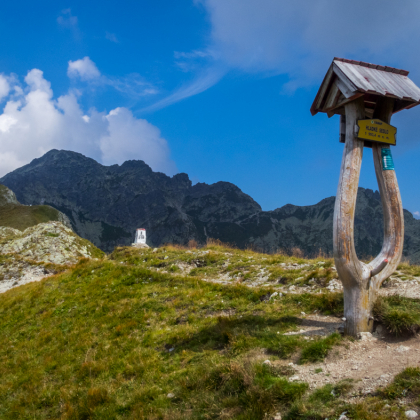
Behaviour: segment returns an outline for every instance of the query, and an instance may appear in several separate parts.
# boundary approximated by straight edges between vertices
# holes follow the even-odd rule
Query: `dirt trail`
[[[398,338],[381,331],[381,327],[379,327],[380,334],[375,332],[372,337],[368,339],[352,341],[346,340],[345,344],[334,348],[323,362],[305,365],[296,365],[298,359],[297,355],[289,361],[274,361],[274,365],[286,365],[293,363],[292,367],[297,371],[291,379],[294,380],[307,382],[312,389],[330,383],[335,383],[345,379],[353,379],[355,394],[368,394],[381,386],[385,386],[393,380],[394,376],[407,367],[415,367],[420,366],[420,336],[408,338]],[[314,335],[327,335],[337,330],[342,322],[340,318],[310,315],[303,318],[299,333],[309,338]]]

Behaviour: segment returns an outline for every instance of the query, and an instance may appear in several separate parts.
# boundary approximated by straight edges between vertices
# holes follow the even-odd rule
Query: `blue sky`
[[[52,148],[78,151],[108,165],[131,159],[142,159],[154,169],[170,174],[186,172],[194,182],[212,183],[222,180],[234,183],[268,210],[287,204],[310,205],[336,193],[343,146],[338,140],[338,117],[328,118],[321,114],[311,117],[309,109],[324,75],[334,56],[350,58],[407,69],[413,81],[420,85],[419,25],[420,3],[416,0],[405,0],[404,5],[390,0],[339,2],[335,0],[293,0],[168,0],[109,2],[89,1],[17,1],[0,4],[0,35],[2,40],[0,64],[0,176],[29,162]],[[413,212],[420,211],[419,176],[420,144],[420,111],[419,107],[394,115],[392,122],[398,129],[398,143],[393,152],[404,207]],[[376,189],[371,152],[365,149],[360,186]]]

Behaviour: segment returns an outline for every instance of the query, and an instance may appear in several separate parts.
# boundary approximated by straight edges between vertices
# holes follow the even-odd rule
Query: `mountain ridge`
[[[258,203],[232,183],[221,181],[214,184],[197,183],[193,185],[187,174],[181,173],[171,177],[159,172],[155,172],[142,160],[129,160],[120,165],[105,166],[79,153],[68,151],[51,150],[41,157],[3,177],[0,181],[14,192],[22,204],[49,204],[68,216],[75,231],[105,251],[110,251],[117,245],[131,244],[136,228],[142,227],[147,229],[148,243],[153,246],[169,243],[185,245],[192,239],[203,245],[210,237],[242,248],[251,247],[268,252],[275,252],[281,249],[291,252],[292,248],[299,248],[308,256],[316,255],[320,251],[328,255],[332,255],[332,221],[335,197],[328,197],[315,204],[307,206],[286,205],[271,211],[263,211]],[[359,187],[355,218],[355,237],[356,249],[361,258],[376,254],[381,250],[383,236],[382,210],[379,192]],[[410,212],[404,210],[406,227],[404,257],[413,262],[420,262],[420,220],[416,220]]]

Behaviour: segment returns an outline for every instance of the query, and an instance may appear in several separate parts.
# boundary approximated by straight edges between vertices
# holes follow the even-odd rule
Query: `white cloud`
[[[415,211],[414,213],[413,211],[413,216],[417,219],[419,219],[420,217],[420,212],[419,211]]]
[[[39,157],[52,148],[77,151],[106,164],[120,164],[129,159],[141,159],[151,166],[153,170],[173,174],[176,170],[175,164],[169,157],[170,152],[166,140],[162,138],[158,129],[146,121],[135,118],[127,108],[116,108],[107,115],[94,109],[84,112],[78,102],[78,96],[72,92],[54,99],[50,83],[44,79],[42,71],[33,68],[26,76],[24,89],[15,89],[8,99],[0,116],[0,176]]]
[[[17,168],[22,166],[29,162],[19,160],[19,158],[12,152],[3,152],[1,153],[0,154],[0,175],[2,176],[12,171]]]
[[[174,53],[175,63],[182,71],[187,72],[193,71],[200,67],[208,62],[213,62],[217,60],[217,53],[209,49],[204,50],[196,50],[189,52],[185,52],[175,51]]]
[[[313,1],[303,0],[284,1],[276,0],[203,0],[195,2],[204,6],[209,15],[211,26],[211,47],[219,52],[221,57],[230,67],[249,72],[262,72],[274,74],[285,73],[296,79],[305,79],[310,82],[321,77],[334,56],[341,56],[367,61],[377,61],[381,64],[395,65],[397,63],[404,65],[415,56],[420,29],[418,18],[420,11],[420,3],[416,0],[406,0],[403,7],[397,2],[385,2],[381,0],[355,0],[351,2],[324,0]]]
[[[6,77],[4,77],[1,73],[0,76],[0,101],[5,97],[7,96],[10,90],[10,86]]]
[[[350,2],[323,0],[312,1],[306,0],[193,0],[196,5],[204,8],[207,12],[211,27],[208,44],[205,48],[186,52],[174,51],[175,65],[184,72],[191,72],[197,75],[192,81],[145,110],[159,109],[191,96],[201,93],[215,84],[226,74],[233,70],[267,76],[282,74],[287,75],[289,79],[282,88],[282,93],[292,94],[299,87],[319,84],[330,63],[335,56],[365,61],[402,68],[412,69],[413,79],[420,76],[420,54],[417,40],[420,36],[420,26],[417,19],[420,14],[420,2],[416,0],[406,0],[403,7],[397,2],[378,0],[354,0]]]
[[[151,84],[147,82],[138,74],[134,73],[123,77],[110,77],[102,76],[101,83],[105,86],[109,86],[126,95],[135,98],[139,98],[143,96],[154,95],[158,93],[158,89]]]
[[[129,97],[136,99],[145,96],[157,94],[159,92],[154,86],[144,80],[139,74],[135,73],[120,77],[115,77],[102,75],[93,61],[87,56],[82,59],[68,62],[67,75],[76,83],[80,81],[89,83],[90,86],[101,87],[110,87]]]
[[[57,18],[57,22],[61,25],[65,27],[70,27],[68,28],[76,27],[78,23],[78,19],[77,17],[72,15],[70,7],[61,11],[61,15]]]
[[[397,2],[385,2],[381,0],[355,0],[348,2],[325,0],[310,1],[306,0],[195,0],[196,4],[202,6],[207,12],[211,26],[208,47],[190,52],[174,52],[175,64],[184,72],[193,72],[204,75],[196,79],[208,79],[207,75],[213,67],[224,67],[226,71],[235,70],[267,76],[282,74],[289,75],[289,81],[283,88],[283,92],[290,93],[302,86],[320,83],[320,80],[335,56],[339,56],[388,65],[418,69],[420,75],[420,55],[415,53],[420,32],[418,17],[420,13],[420,2],[416,0],[406,0],[403,7]],[[201,83],[194,80],[191,87],[184,87],[159,103],[162,105],[172,103],[177,99],[199,93],[206,89],[195,89],[196,85],[211,87],[211,83]],[[207,73],[203,68],[208,67]]]
[[[209,56],[209,53],[205,51],[199,50],[195,50],[189,53],[185,52],[174,51],[174,56],[176,59],[183,58],[194,58],[199,57],[201,58]]]
[[[0,131],[4,133],[5,133],[9,132],[10,128],[19,121],[9,115],[2,114],[4,115],[0,115]]]
[[[106,117],[108,124],[108,134],[101,138],[101,149],[103,156],[103,163],[110,164],[115,162],[121,163],[128,159],[132,159],[141,153],[142,159],[148,162],[154,162],[155,168],[164,168],[172,172],[176,171],[175,165],[168,165],[169,159],[169,151],[166,140],[163,139],[159,129],[145,120],[135,118],[128,108],[116,108],[109,113]]]
[[[226,73],[226,68],[220,66],[216,67],[210,67],[204,71],[190,83],[184,85],[173,93],[152,105],[145,108],[141,111],[150,112],[163,108],[187,98],[203,92],[216,84]]]
[[[101,75],[98,69],[93,61],[88,57],[86,56],[82,59],[71,61],[71,59],[68,63],[68,68],[67,73],[70,78],[79,78],[84,81],[86,81],[99,78]]]

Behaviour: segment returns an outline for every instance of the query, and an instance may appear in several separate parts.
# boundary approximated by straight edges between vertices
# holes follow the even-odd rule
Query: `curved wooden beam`
[[[364,141],[357,138],[354,133],[354,127],[358,119],[365,118],[363,97],[345,105],[346,119],[346,138],[335,205],[333,232],[334,259],[339,277],[343,284],[344,298],[345,333],[355,336],[360,332],[372,331],[373,326],[371,311],[377,296],[377,291],[385,279],[389,277],[395,270],[401,258],[403,245],[404,227],[403,211],[400,194],[394,169],[383,171],[381,160],[381,148],[390,146],[377,143],[373,144],[373,155],[375,170],[382,202],[384,218],[384,240],[382,249],[378,256],[368,264],[361,262],[357,257],[354,244],[354,218],[358,186],[364,146]],[[393,100],[387,98],[378,104],[374,118],[379,118],[389,124],[393,106]]]

